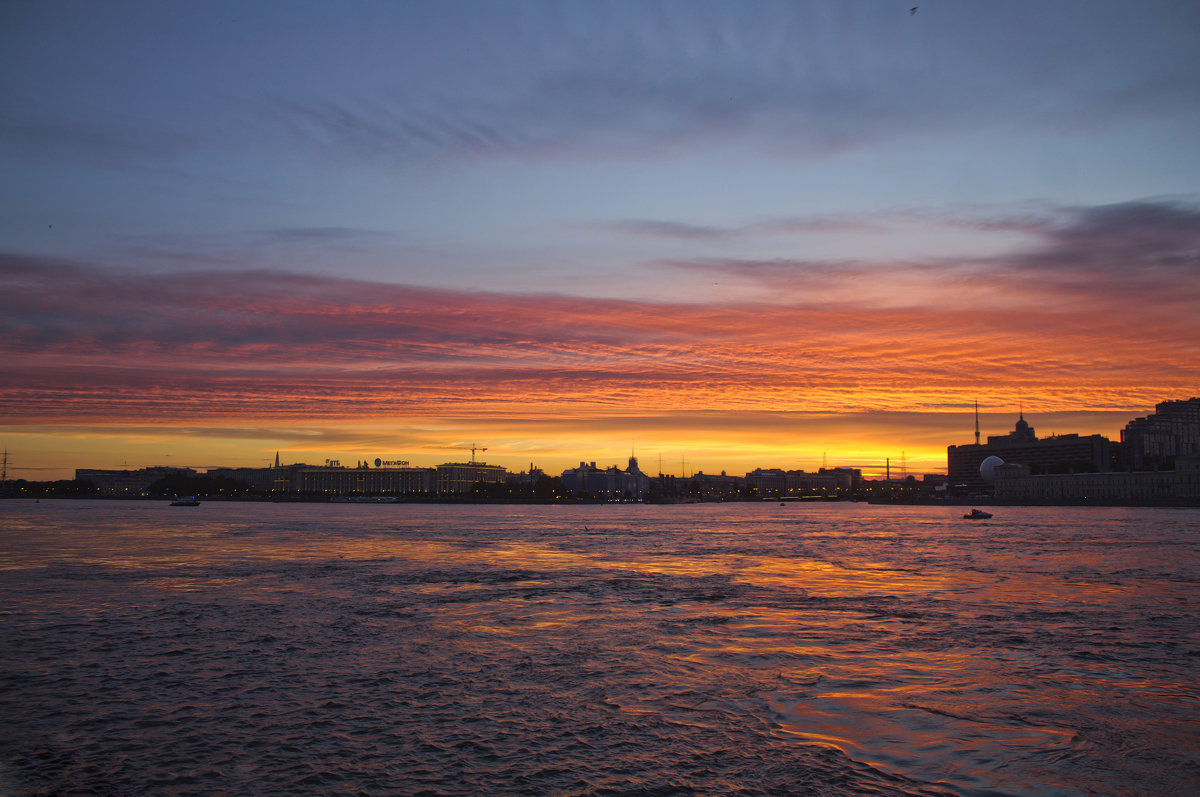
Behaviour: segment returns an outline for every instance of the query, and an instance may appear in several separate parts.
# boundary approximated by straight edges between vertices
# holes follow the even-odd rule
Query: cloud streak
[[[1200,302],[1200,209],[1185,203],[1139,201],[1104,206],[1059,208],[1020,217],[948,218],[943,223],[1021,234],[1032,243],[1000,255],[950,257],[911,261],[704,258],[660,261],[662,267],[714,277],[744,280],[777,291],[781,288],[799,290],[813,301],[878,306],[908,306],[970,301],[990,311],[999,308],[1022,309],[1039,314],[1053,312],[1049,305],[1068,303],[1118,315],[1141,312],[1145,306],[1156,305],[1159,319],[1188,318],[1177,311]]]
[[[1165,395],[1189,393],[1200,380],[1200,322],[1194,313],[1200,282],[1196,264],[1200,211],[1173,204],[1132,204],[1070,210],[1026,224],[1040,244],[1002,259],[904,264],[705,261],[686,266],[790,287],[787,301],[695,304],[441,290],[271,271],[184,273],[166,280],[14,255],[0,257],[3,376],[0,409],[9,422],[60,422],[82,418],[134,421],[233,417],[302,420],[306,418],[569,417],[638,413],[648,406],[666,411],[934,411],[963,406],[1000,386],[1024,395],[1027,408],[1103,410],[1148,406]],[[1147,316],[1140,302],[1154,302],[1155,314]]]
[[[827,214],[818,216],[770,219],[736,226],[697,225],[666,220],[644,219],[630,219],[592,226],[602,231],[637,237],[699,243],[743,240],[759,236],[783,236],[841,232],[872,233],[884,232],[889,228],[888,224],[876,218],[847,214],[838,215]]]
[[[1017,113],[1042,130],[1078,125],[1082,109],[1092,125],[1112,125],[1127,117],[1131,106],[1159,115],[1175,113],[1200,93],[1189,56],[1175,48],[1163,48],[1144,71],[1113,70],[1119,61],[1064,42],[1108,40],[1105,33],[1074,20],[1060,38],[1051,33],[1064,19],[1046,14],[1042,36],[1029,38],[1039,23],[1015,27],[1009,8],[974,7],[969,15],[945,13],[918,20],[885,13],[862,14],[850,7],[757,3],[738,5],[646,5],[635,24],[598,6],[569,6],[521,17],[488,20],[503,31],[479,57],[487,63],[487,77],[449,69],[418,86],[406,77],[422,64],[399,60],[390,65],[403,88],[387,92],[280,98],[274,108],[298,139],[339,156],[375,162],[406,161],[445,156],[560,157],[565,154],[661,156],[692,143],[739,139],[783,153],[821,158],[894,138],[933,132],[1003,126]],[[1048,103],[1040,97],[1048,73],[1061,83],[1073,101]],[[438,32],[482,23],[433,15],[422,23]],[[1139,15],[1127,21],[1132,28],[1144,24]]]

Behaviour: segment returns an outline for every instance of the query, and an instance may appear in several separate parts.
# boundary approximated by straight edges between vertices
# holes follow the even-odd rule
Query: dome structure
[[[1008,437],[1012,440],[1026,442],[1032,442],[1037,439],[1035,431],[1031,425],[1023,418],[1023,409],[1015,425],[1014,430]]]
[[[993,484],[995,477],[995,468],[1004,464],[1004,460],[998,456],[992,455],[982,461],[980,468],[980,477],[988,484]]]

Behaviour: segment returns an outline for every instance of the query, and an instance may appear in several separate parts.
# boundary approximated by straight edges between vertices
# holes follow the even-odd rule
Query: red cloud
[[[149,285],[145,277],[10,257],[0,262],[4,282],[0,408],[9,422],[250,418],[415,418],[445,415],[505,417],[553,416],[576,417],[645,410],[734,412],[878,410],[935,410],[1005,390],[1058,407],[1101,409],[1148,406],[1165,395],[1195,391],[1200,320],[1161,314],[1116,329],[1110,317],[1069,302],[993,309],[967,304],[939,308],[757,305],[699,305],[459,292],[274,273],[191,273]]]

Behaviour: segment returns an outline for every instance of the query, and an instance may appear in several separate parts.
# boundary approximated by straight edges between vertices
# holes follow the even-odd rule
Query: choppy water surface
[[[964,522],[961,509],[852,505],[502,506],[207,504],[173,509],[162,503],[0,501],[0,794],[433,794],[1196,795],[1200,790],[1200,514],[1198,510],[1002,508],[991,521]]]

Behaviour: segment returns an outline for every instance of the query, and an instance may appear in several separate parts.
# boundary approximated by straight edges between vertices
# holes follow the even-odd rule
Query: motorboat
[[[200,502],[196,497],[192,496],[190,497],[180,497],[170,503],[170,506],[199,506]]]
[[[970,512],[963,515],[963,519],[989,519],[993,517],[991,513],[977,509],[972,509]]]

